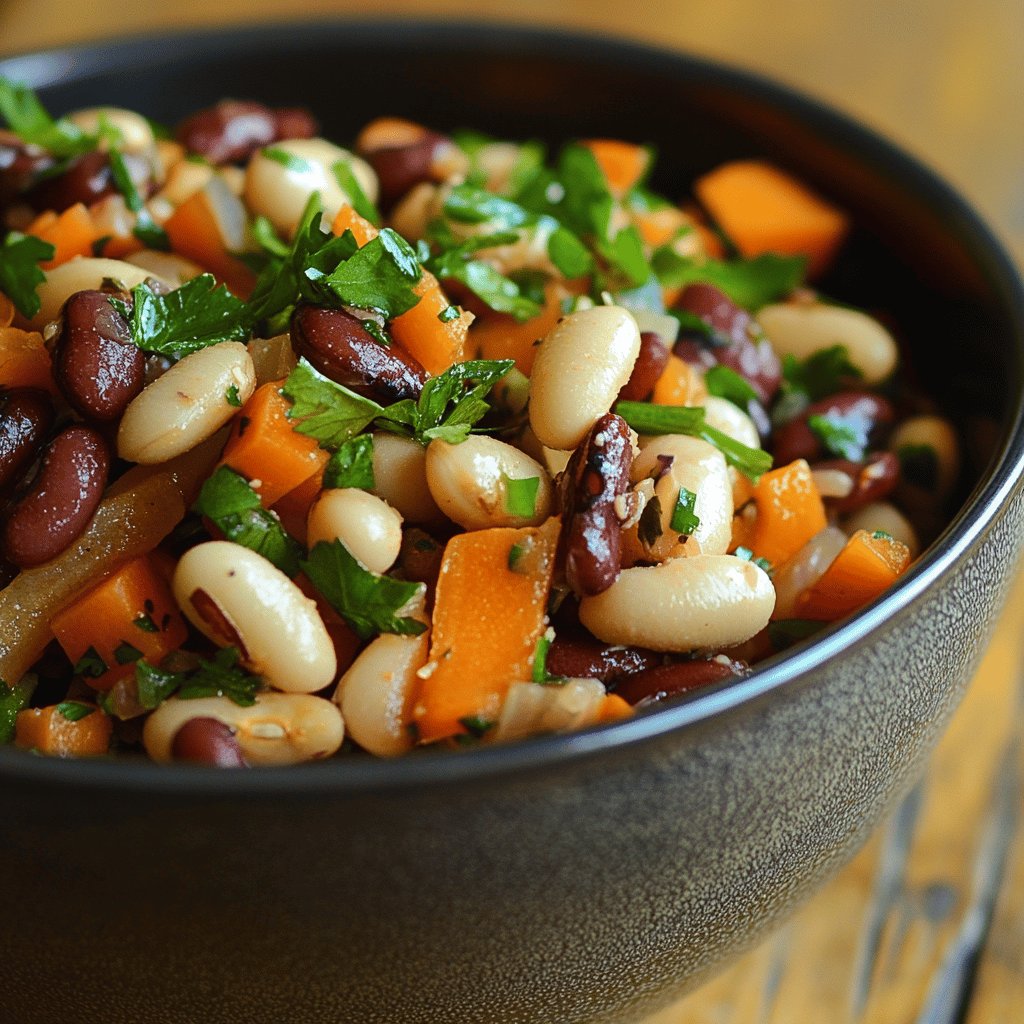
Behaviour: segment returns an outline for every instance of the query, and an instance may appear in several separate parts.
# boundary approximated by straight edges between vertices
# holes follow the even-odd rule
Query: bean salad
[[[630,140],[582,138],[556,149],[382,117],[363,127],[349,150],[323,138],[310,111],[226,99],[168,129],[122,107],[90,108],[54,118],[28,87],[0,80],[0,534],[0,741],[51,756],[137,756],[226,767],[285,765],[338,756],[398,756],[431,746],[468,747],[603,724],[734,676],[867,605],[893,584],[939,527],[960,470],[956,432],[900,375],[896,327],[817,291],[850,230],[847,214],[783,169],[758,159],[736,160],[679,185],[672,202],[647,186],[654,152]]]

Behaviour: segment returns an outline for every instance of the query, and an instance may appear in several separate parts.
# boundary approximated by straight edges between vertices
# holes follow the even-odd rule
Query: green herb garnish
[[[325,468],[323,480],[323,488],[356,488],[371,491],[375,485],[373,465],[373,439],[371,435],[360,435],[347,441],[332,455]]]
[[[700,527],[700,520],[695,511],[696,494],[686,488],[680,488],[676,504],[670,522],[671,529],[680,534],[691,535]]]
[[[56,250],[54,246],[35,237],[23,235],[17,232],[9,232],[0,248],[0,291],[7,295],[20,313],[30,319],[40,311],[41,303],[36,290],[45,280],[46,276],[38,263],[52,259]]]

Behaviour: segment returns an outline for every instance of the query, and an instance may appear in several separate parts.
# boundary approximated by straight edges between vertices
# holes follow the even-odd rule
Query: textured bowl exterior
[[[629,84],[634,67],[671,89],[673,68],[693,101],[717,113],[755,100],[782,125],[813,125],[815,135],[842,149],[853,178],[838,184],[848,197],[893,193],[892,208],[914,207],[882,240],[932,238],[941,224],[973,284],[939,312],[978,326],[979,377],[963,394],[1006,391],[991,459],[958,520],[901,586],[862,616],[746,679],[614,727],[464,755],[425,755],[394,764],[334,764],[240,775],[129,764],[55,764],[0,750],[0,838],[6,883],[0,891],[0,954],[8,975],[0,997],[0,1018],[13,1024],[395,1024],[591,1024],[631,1021],[694,984],[761,935],[845,861],[914,776],[954,708],[995,621],[1024,538],[1020,412],[1024,326],[1020,288],[997,246],[960,203],[917,167],[849,125],[763,83],[676,56],[527,32],[541,65],[557,80],[558,53]],[[302,40],[343,53],[400,35],[398,27],[327,28],[278,33],[300,55]],[[110,54],[99,47],[62,66],[68,93],[96,101],[98,71]],[[485,45],[486,29],[408,28],[417,47],[426,38]],[[201,57],[237,45],[215,34],[162,45]],[[271,37],[246,36],[272,82]],[[222,93],[248,94],[212,74],[203,103]],[[156,44],[128,44],[119,54],[129,69]],[[140,102],[169,87],[157,72]],[[709,142],[707,161],[720,159],[719,144]]]

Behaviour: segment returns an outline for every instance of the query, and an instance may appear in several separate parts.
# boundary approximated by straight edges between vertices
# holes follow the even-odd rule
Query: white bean
[[[252,361],[245,346],[235,342],[225,342],[199,350],[187,356],[148,386],[130,403],[124,414],[118,430],[117,449],[121,458],[142,464],[158,464],[189,451],[211,436],[231,419],[237,410],[237,404],[246,402],[255,389],[255,374]]]
[[[624,569],[609,589],[598,595],[581,599],[579,611],[580,621],[598,638],[609,644],[635,645],[662,651],[688,651],[700,648],[721,648],[741,643],[760,631],[769,621],[776,597],[768,575],[753,563],[730,555],[699,555],[688,558],[674,559],[655,566]]]
[[[467,530],[501,527],[539,526],[550,515],[552,490],[548,474],[540,464],[518,449],[506,443],[484,435],[472,435],[459,444],[450,444],[440,439],[430,442],[426,457],[426,476],[431,495],[444,514]],[[509,482],[537,480],[531,513],[510,508]]]
[[[947,497],[955,485],[960,471],[960,455],[958,438],[952,425],[941,416],[924,415],[907,418],[895,428],[889,439],[889,449],[904,458],[913,454],[902,450],[920,448],[934,451],[935,485],[934,489],[920,488],[939,500]],[[916,482],[904,479],[906,483],[916,484]]]
[[[113,106],[105,106],[79,110],[67,115],[67,119],[88,134],[99,134],[102,125],[110,126],[118,133],[117,148],[123,153],[144,155],[149,156],[154,149],[155,139],[151,126],[145,117],[133,111]],[[101,137],[99,148],[105,152],[110,145],[107,139]]]
[[[38,286],[37,292],[40,302],[40,309],[31,322],[33,327],[38,330],[57,318],[64,303],[71,295],[83,290],[100,290],[105,280],[112,280],[129,289],[155,275],[148,271],[124,261],[97,257],[84,257],[71,260],[47,272],[46,280]]]
[[[842,521],[843,528],[849,536],[861,529],[871,532],[882,530],[908,547],[912,559],[920,553],[920,542],[914,527],[896,507],[889,502],[881,501],[867,504],[851,513]]]
[[[620,390],[628,380],[640,350],[640,334],[635,319],[626,309],[614,306],[596,306],[571,314],[558,322],[543,340],[537,351],[531,377],[529,420],[539,440],[548,447],[563,450],[575,449],[595,422],[610,409]]]
[[[445,518],[431,495],[426,478],[426,449],[415,441],[382,431],[373,434],[373,466],[375,482],[373,492],[398,511],[406,522],[421,524],[441,524]]]
[[[389,223],[397,232],[409,241],[417,241],[425,236],[430,222],[440,214],[442,205],[439,188],[434,184],[429,182],[421,182],[409,190],[398,202],[390,213]]]
[[[417,687],[417,672],[426,662],[428,654],[428,633],[417,636],[382,634],[365,648],[342,677],[334,695],[334,700],[341,709],[350,737],[370,753],[385,757],[399,755],[411,749],[414,742],[407,725],[412,721],[411,706]]]
[[[175,253],[149,249],[144,249],[126,256],[125,261],[146,271],[149,275],[169,282],[176,288],[205,272],[199,265]]]
[[[252,212],[267,217],[279,232],[289,235],[293,232],[311,195],[315,192],[319,194],[324,217],[328,224],[334,219],[342,205],[351,204],[351,199],[340,185],[333,169],[337,163],[347,165],[363,191],[373,203],[377,199],[378,185],[375,173],[363,160],[346,150],[320,138],[281,141],[255,153],[247,165],[244,196]],[[282,161],[266,153],[285,155]]]
[[[776,304],[763,307],[756,317],[779,356],[791,355],[799,359],[805,359],[817,352],[838,345],[845,346],[850,363],[863,374],[863,383],[870,386],[880,383],[890,375],[897,365],[898,351],[892,335],[876,320],[863,312],[829,304],[813,302]]]
[[[175,599],[186,616],[204,635],[221,646],[237,646],[242,663],[276,688],[291,693],[312,693],[332,683],[338,666],[333,644],[314,603],[282,572],[253,550],[227,541],[209,541],[188,550],[177,563],[172,583]]]
[[[633,462],[631,476],[634,483],[662,472],[665,463],[658,456],[671,458],[671,465],[655,483],[655,492],[661,506],[662,533],[649,555],[657,561],[667,557],[677,542],[677,531],[671,530],[671,521],[682,487],[696,495],[694,511],[701,522],[692,535],[702,554],[719,555],[727,551],[731,541],[733,508],[732,485],[724,457],[718,449],[703,440],[685,435],[664,435],[653,439]]]
[[[175,207],[180,205],[205,186],[214,178],[216,171],[211,165],[187,160],[180,160],[171,167],[162,188],[158,194],[159,198],[165,199]]]
[[[245,708],[222,696],[191,699],[170,698],[159,706],[146,720],[143,731],[143,742],[149,756],[155,761],[166,763],[173,760],[172,749],[174,738],[187,722],[197,718],[213,718],[234,729],[242,755],[251,766],[284,766],[327,757],[338,751],[344,737],[344,722],[338,708],[326,699],[309,695],[265,692],[257,695],[255,704]]]
[[[762,447],[759,433],[751,418],[732,402],[722,397],[709,395],[704,401],[705,421],[708,425],[716,428],[738,442],[748,447],[758,449]]]
[[[330,543],[339,539],[352,555],[371,571],[382,574],[389,570],[398,557],[402,539],[402,516],[381,498],[357,488],[340,488],[324,490],[311,507],[308,518],[307,537],[310,549],[319,542]]]

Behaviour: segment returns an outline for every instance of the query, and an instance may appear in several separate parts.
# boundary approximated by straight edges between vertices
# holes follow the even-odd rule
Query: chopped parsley
[[[437,318],[441,323],[448,323],[458,319],[461,314],[459,308],[453,305],[449,305],[438,313]]]
[[[860,370],[850,362],[847,348],[842,345],[835,345],[815,352],[802,361],[791,354],[784,355],[782,365],[784,390],[788,392],[799,392],[812,402],[831,396],[862,377]]]
[[[371,435],[362,435],[349,439],[332,455],[325,468],[323,479],[323,488],[357,488],[365,490],[372,490],[375,484],[373,465],[373,439]]]
[[[313,438],[326,450],[337,450],[347,441],[367,428],[385,410],[378,403],[363,397],[330,380],[302,359],[286,380],[280,392],[293,403],[288,415],[297,431]]]
[[[390,228],[385,228],[373,239],[357,250],[328,274],[320,275],[307,268],[306,276],[334,295],[341,304],[374,311],[389,319],[396,317],[409,310],[419,302],[419,296],[414,289],[422,274],[416,251],[399,235]]]
[[[672,530],[680,534],[689,535],[693,534],[700,526],[700,519],[695,512],[696,494],[685,487],[681,487],[671,519],[670,524]]]
[[[67,119],[54,120],[45,109],[34,91],[27,86],[0,76],[0,114],[13,132],[26,142],[44,148],[55,157],[66,158],[77,156],[95,149],[99,137],[85,132]]]
[[[855,462],[863,460],[868,443],[868,424],[863,416],[846,416],[836,413],[821,415],[809,415],[807,421],[808,426],[829,452],[840,458]]]
[[[757,399],[757,393],[750,383],[740,374],[728,366],[719,364],[709,368],[705,374],[705,381],[709,394],[726,399],[741,409],[746,411],[749,401]]]
[[[381,632],[407,635],[419,635],[427,628],[422,621],[399,613],[425,589],[421,583],[403,581],[371,572],[351,554],[339,539],[330,543],[318,542],[299,566],[316,589],[347,622],[361,639],[368,639]]]
[[[550,674],[547,669],[547,658],[550,647],[554,639],[554,630],[550,628],[540,636],[536,642],[532,668],[532,682],[542,685],[562,685],[567,681],[567,677]]]
[[[535,515],[537,497],[540,481],[539,477],[534,477],[519,479],[513,479],[502,473],[502,480],[505,486],[505,509],[508,515],[517,518],[531,518]]]
[[[518,571],[517,566],[525,552],[523,545],[516,543],[510,546],[507,562],[508,568],[512,571]]]
[[[108,161],[115,184],[125,201],[127,208],[136,215],[136,223],[132,233],[149,248],[167,251],[171,248],[169,239],[165,230],[154,222],[146,207],[143,199],[136,188],[122,154],[115,148],[109,148]]]
[[[64,701],[56,705],[56,711],[69,722],[77,722],[92,714],[98,710],[96,706],[76,701]]]
[[[260,554],[288,576],[293,578],[298,572],[301,549],[298,543],[286,533],[277,517],[263,506],[257,494],[239,473],[227,466],[220,466],[204,483],[192,511],[211,520],[227,539]]]
[[[133,624],[139,629],[144,632],[151,633],[156,633],[160,631],[153,619],[150,613],[144,613],[133,619]]]
[[[652,257],[652,265],[660,282],[667,287],[682,287],[692,283],[704,282],[715,286],[742,307],[755,310],[766,304],[789,295],[803,280],[807,261],[804,257],[785,257],[767,253],[752,258],[723,261],[710,258],[682,257],[668,245],[656,250]]]
[[[735,549],[734,555],[742,560],[749,561],[756,565],[769,575],[773,572],[773,568],[770,562],[766,559],[762,557],[755,557],[753,551],[747,547],[740,546]]]
[[[288,170],[298,173],[309,173],[314,169],[312,164],[308,161],[292,154],[285,150],[277,147],[266,147],[261,151],[261,155],[283,166]]]
[[[197,658],[197,667],[186,671],[176,672],[162,669],[144,660],[136,662],[135,669],[138,703],[147,710],[155,708],[175,693],[182,700],[219,696],[226,697],[241,707],[255,705],[257,692],[262,687],[262,679],[239,667],[239,651],[235,648],[229,647],[217,651],[211,660]]]
[[[338,184],[349,200],[356,213],[372,224],[379,227],[382,222],[382,217],[374,204],[367,196],[348,162],[340,160],[332,164],[332,172]]]
[[[495,721],[474,715],[475,716],[465,716],[458,719],[459,723],[473,738],[480,739],[484,737],[486,733],[495,727],[496,723]]]
[[[109,667],[104,661],[93,646],[90,646],[78,660],[73,667],[73,674],[87,678],[99,678],[107,672]]]
[[[13,231],[8,234],[0,248],[0,291],[7,295],[20,313],[31,320],[39,311],[41,302],[37,294],[37,287],[47,278],[38,263],[54,258],[55,249],[54,245],[32,236],[27,236]]]
[[[114,651],[114,658],[118,665],[132,664],[143,658],[143,652],[133,645],[123,640]]]
[[[240,408],[243,404],[241,400],[239,390],[236,385],[230,385],[225,393],[225,399],[229,406]]]

